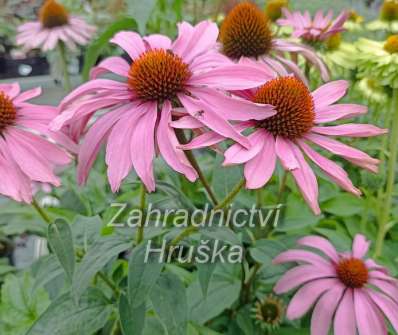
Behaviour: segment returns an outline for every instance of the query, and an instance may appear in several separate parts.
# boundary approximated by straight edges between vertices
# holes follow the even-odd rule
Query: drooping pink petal
[[[289,70],[289,72],[291,72],[306,85],[309,86],[308,80],[307,79],[303,72],[298,65],[294,62],[290,60],[276,55],[275,58]]]
[[[338,307],[337,308],[335,317],[334,322],[334,333],[337,334],[352,335],[356,335],[356,320],[355,316],[353,290],[351,289],[346,289],[343,297]]]
[[[239,144],[238,143],[233,145],[224,152],[225,159],[222,166],[225,166],[244,163],[250,160],[257,155],[258,155],[264,146],[265,141],[268,140],[267,133],[262,129],[260,129],[247,136],[251,143],[251,148],[247,149]]]
[[[312,96],[314,100],[315,105],[317,109],[333,104],[345,95],[349,85],[347,81],[343,80],[339,80],[337,81],[333,81],[328,83],[321,86],[313,92],[312,91]]]
[[[103,90],[108,92],[108,94],[113,93],[126,93],[130,91],[128,85],[125,83],[118,82],[113,80],[105,79],[96,79],[88,82],[80,86],[73,91],[62,100],[59,107],[62,110],[69,104],[82,96],[93,92],[97,92]]]
[[[137,125],[134,130],[131,142],[131,155],[135,171],[146,187],[149,192],[155,191],[155,180],[153,172],[153,162],[155,155],[155,129],[157,117],[157,102],[148,102],[140,106],[146,109],[146,113],[143,114],[137,122]]]
[[[319,69],[321,76],[322,80],[327,81],[330,79],[330,75],[329,70],[321,58],[317,55],[316,51],[311,48],[307,46],[289,41],[278,39],[274,39],[274,46],[275,50],[286,52],[292,52],[300,54],[308,60],[312,64]]]
[[[366,255],[368,251],[370,246],[370,242],[367,240],[365,236],[361,234],[357,234],[354,239],[353,241],[352,252],[353,257],[360,259],[361,259]]]
[[[190,65],[190,70],[194,73],[196,73],[208,70],[212,68],[213,68],[230,64],[232,64],[232,61],[224,55],[215,50],[212,52],[210,51],[202,55],[195,57]]]
[[[304,157],[299,148],[295,145],[292,145],[296,159],[299,164],[298,168],[291,171],[292,174],[305,200],[315,214],[318,215],[321,213],[318,202],[318,186],[317,179],[313,171],[304,158]]]
[[[89,172],[102,145],[116,122],[127,112],[134,109],[132,105],[130,104],[109,112],[97,120],[89,129],[80,148],[78,158],[77,175],[78,183],[81,185],[86,182]]]
[[[379,279],[388,281],[396,284],[398,283],[398,279],[396,279],[392,277],[384,272],[377,270],[371,270],[373,271],[369,271],[369,278],[372,279]]]
[[[143,38],[144,41],[149,44],[150,48],[153,49],[163,49],[167,50],[171,48],[172,43],[169,37],[159,34],[153,34]]]
[[[104,73],[109,72],[116,74],[123,77],[127,77],[130,67],[129,65],[123,58],[119,57],[109,57],[104,60],[95,67],[90,71],[90,79],[96,79],[96,78]]]
[[[38,87],[31,89],[23,92],[14,98],[13,101],[14,105],[18,106],[20,104],[26,101],[41,95],[42,92],[41,87]],[[0,89],[1,91],[1,87]]]
[[[313,266],[328,267],[332,266],[332,264],[313,252],[308,251],[304,250],[298,250],[292,249],[278,255],[277,257],[273,259],[273,264],[279,264],[289,262],[300,262],[312,264]]]
[[[398,304],[395,302],[390,298],[382,293],[376,292],[373,291],[369,289],[365,289],[366,292],[372,300],[380,309],[385,315],[388,319],[395,330],[397,333],[398,331]]]
[[[53,166],[42,153],[39,148],[36,148],[31,144],[25,140],[21,139],[20,133],[24,131],[14,128],[8,128],[4,134],[7,145],[9,146],[12,157],[21,169],[31,180],[46,183],[50,183],[56,186],[60,186],[60,180],[53,174]]]
[[[338,284],[322,295],[315,306],[312,316],[311,321],[311,333],[318,335],[329,335],[329,330],[332,324],[332,319],[337,307],[340,300],[344,292],[345,288],[342,284]]]
[[[0,84],[0,91],[3,91],[10,99],[14,99],[16,97],[20,94],[20,87],[18,83],[12,83],[8,84]]]
[[[299,140],[298,142],[300,146],[305,153],[314,163],[318,165],[327,176],[338,185],[347,191],[359,196],[362,192],[354,186],[349,178],[348,174],[339,165],[323,156],[319,154],[309,146],[303,141]]]
[[[369,284],[377,288],[386,294],[398,304],[398,285],[395,283],[389,282],[385,280],[370,278],[368,281]]]
[[[132,60],[136,60],[146,50],[144,42],[139,34],[134,32],[126,31],[121,31],[116,34],[110,41],[110,42],[115,44],[122,48],[122,49],[128,53]]]
[[[315,105],[315,123],[320,124],[318,123],[323,123],[335,121],[342,119],[346,119],[365,114],[367,113],[367,107],[365,106],[354,104],[334,104],[336,105],[325,106],[320,108]]]
[[[300,265],[286,272],[278,282],[274,288],[274,291],[278,294],[286,293],[293,289],[306,283],[313,280],[325,278],[336,278],[336,272],[333,267],[325,268],[324,267],[320,268],[316,266],[310,265]]]
[[[246,163],[244,169],[244,173],[246,181],[246,187],[250,189],[255,189],[259,188],[263,186],[269,181],[272,176],[275,169],[276,163],[276,156],[274,140],[273,135],[267,132],[265,132],[263,148],[256,156]]]
[[[157,133],[157,143],[161,154],[167,164],[171,166],[174,170],[183,174],[191,181],[195,181],[198,176],[196,172],[187,159],[184,152],[177,147],[179,143],[174,130],[170,127],[170,123],[172,119],[171,115],[171,111],[172,107],[170,101],[165,101],[161,113],[161,118],[158,126]]]
[[[195,118],[189,115],[181,117],[177,120],[170,122],[170,124],[173,128],[182,129],[196,129],[204,127],[204,124]]]
[[[269,78],[264,78],[263,74],[253,67],[239,64],[229,65],[220,67],[198,74],[194,74],[187,83],[187,85],[198,86],[204,85],[208,87],[223,89],[227,91],[242,90],[260,86],[266,82]]]
[[[192,141],[186,144],[180,145],[178,147],[184,150],[190,150],[195,149],[206,148],[212,146],[221,142],[225,140],[225,137],[217,133],[212,131],[209,131],[195,137]]]
[[[385,273],[387,276],[389,273],[388,269],[378,264],[372,259],[366,259],[365,263],[366,267],[370,270],[376,270]]]
[[[300,239],[296,242],[300,245],[309,247],[317,249],[321,251],[327,256],[335,263],[337,264],[339,260],[339,257],[337,252],[333,245],[326,239],[322,237],[313,235],[314,236],[307,236]]]
[[[360,289],[354,289],[354,302],[356,319],[359,335],[373,335],[377,334],[383,335],[387,335],[387,330],[379,311],[373,302],[368,297],[364,290]]]
[[[173,43],[171,47],[171,48],[175,54],[181,55],[185,52],[187,44],[188,44],[191,39],[194,30],[193,26],[189,23],[184,21],[185,22],[178,23],[177,25],[178,31],[178,35],[176,39]]]
[[[31,180],[25,175],[17,164],[13,159],[7,144],[1,136],[0,138],[0,175],[3,176],[0,185],[0,194],[2,194],[10,197],[17,201],[23,201],[27,203],[31,203],[32,197]]]
[[[206,102],[195,99],[184,94],[178,94],[179,99],[190,115],[196,118],[212,130],[225,137],[233,139],[237,142],[248,148],[250,147],[250,143],[248,139],[235,130],[228,122],[227,120],[222,117],[208,104]]]
[[[325,279],[318,279],[310,282],[301,287],[295,294],[291,300],[288,306],[286,313],[288,320],[294,320],[300,318],[305,315],[322,294],[336,286],[340,283],[338,279],[332,278],[327,278]]]
[[[136,108],[130,110],[117,121],[113,127],[108,138],[106,150],[106,163],[108,167],[107,174],[110,186],[111,186],[112,192],[117,192],[119,189],[122,181],[128,174],[132,166],[132,162],[130,146],[133,130],[137,125],[137,121],[145,111],[137,106],[133,106]]]
[[[203,21],[194,26],[190,34],[190,37],[183,48],[178,47],[177,52],[183,59],[187,63],[191,63],[194,58],[202,54],[207,52],[215,47],[218,36],[218,28],[216,23],[209,21]],[[173,45],[172,50],[176,51]]]
[[[218,110],[220,115],[222,115],[225,119],[238,121],[259,120],[263,120],[276,114],[273,106],[264,104],[257,104],[240,98],[228,96],[221,92],[204,88],[192,88],[190,93],[192,93],[201,100],[205,101]]]
[[[294,147],[295,145],[289,140],[281,136],[277,136],[276,138],[276,142],[275,146],[276,154],[280,161],[281,161],[282,165],[286,170],[291,171],[300,167],[300,164],[297,159],[295,154]]]
[[[320,134],[331,136],[337,136],[358,137],[368,137],[377,136],[383,134],[385,134],[389,131],[386,129],[382,129],[373,125],[369,124],[344,124],[340,125],[323,127],[317,126],[312,128],[311,131]]]
[[[365,153],[359,150],[342,143],[336,140],[329,138],[325,136],[312,133],[308,133],[303,137],[331,152],[334,154],[339,155],[352,162],[355,164],[368,169],[370,164],[372,166],[378,164],[380,161],[371,157]]]

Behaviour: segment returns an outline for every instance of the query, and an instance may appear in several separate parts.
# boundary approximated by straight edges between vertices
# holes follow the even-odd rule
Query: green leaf
[[[136,26],[136,21],[132,18],[123,18],[113,23],[108,27],[105,30],[95,41],[91,43],[87,50],[85,54],[84,63],[82,74],[83,80],[86,81],[89,79],[89,74],[91,69],[96,63],[101,53],[108,44],[109,40],[118,32],[124,30],[135,30]]]
[[[144,303],[138,307],[134,307],[130,304],[128,299],[125,295],[121,295],[119,302],[119,309],[120,319],[122,331],[124,335],[140,335],[143,333],[145,322],[146,304]]]
[[[99,330],[104,326],[112,312],[112,305],[109,304],[101,292],[96,289],[90,289],[81,297],[80,304],[76,305],[68,292],[55,300],[51,304],[27,333],[26,335],[84,335],[93,334]]]
[[[41,287],[44,287],[53,280],[60,276],[65,276],[65,272],[61,266],[59,260],[55,255],[49,255],[40,258],[32,267],[32,274],[34,278],[34,281],[32,290],[34,291]]]
[[[74,246],[71,228],[67,222],[63,219],[56,219],[54,223],[48,226],[48,240],[52,248],[69,279],[72,280],[74,272],[75,266],[75,255]]]
[[[362,199],[349,194],[344,193],[324,203],[322,209],[326,212],[342,217],[350,216],[362,213],[364,209],[364,202]]]
[[[241,280],[236,273],[239,266],[231,264],[226,264],[218,263],[210,282],[207,295],[205,297],[203,294],[198,280],[188,287],[187,293],[190,315],[189,319],[196,322],[201,325],[214,318],[232,305],[239,297],[241,286]]]
[[[150,292],[150,297],[153,307],[159,318],[167,330],[168,334],[179,335],[186,335],[187,331],[187,314],[188,310],[186,292],[185,287],[176,275],[169,273],[163,273],[159,278],[156,284]]]
[[[156,253],[148,253],[148,258],[146,259],[147,248],[150,247],[145,243],[133,250],[129,262],[128,285],[128,298],[133,308],[139,307],[145,303],[149,293],[155,284],[159,277],[164,264],[159,262],[159,255]]]
[[[77,301],[80,297],[89,286],[91,281],[95,274],[99,271],[111,260],[119,254],[127,249],[131,246],[131,242],[127,242],[123,239],[117,236],[101,238],[92,246],[84,257],[82,261],[78,266],[73,277],[72,290],[74,296]]]
[[[283,221],[280,220],[276,229],[278,231],[288,232],[292,231],[301,230],[305,228],[310,228],[316,225],[322,217],[314,215],[308,207],[300,197],[295,195],[291,194],[288,198],[286,205]]]
[[[205,236],[210,239],[222,241],[226,242],[231,245],[235,246],[237,245],[241,245],[241,242],[237,234],[228,227],[215,225],[217,226],[205,227],[199,231]]]
[[[2,335],[24,335],[26,332],[36,320],[42,312],[46,309],[50,302],[47,294],[44,289],[33,291],[33,281],[28,272],[25,272],[22,276],[18,277],[14,275],[7,275],[1,289],[0,306],[0,323],[3,327]]]
[[[154,8],[156,4],[156,0],[144,0],[146,1],[138,0],[129,0],[127,3],[128,8],[127,10],[129,15],[134,18],[138,25],[139,32],[143,35],[146,33],[146,25]]]
[[[208,292],[208,288],[214,271],[216,267],[217,263],[211,262],[207,262],[209,263],[199,263],[197,264],[198,272],[198,279],[204,296],[206,297]]]
[[[222,163],[223,159],[219,154],[214,161],[214,167],[212,179],[212,187],[216,195],[220,199],[224,199],[230,192],[234,187],[242,178],[242,169],[238,166],[224,167],[221,169],[220,167]]]

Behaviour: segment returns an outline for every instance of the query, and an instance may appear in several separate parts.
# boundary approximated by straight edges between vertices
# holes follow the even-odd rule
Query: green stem
[[[245,183],[245,179],[242,179],[232,190],[218,205],[214,207],[214,211],[225,208],[227,206],[231,203],[238,194],[244,185]]]
[[[116,297],[118,297],[120,295],[120,291],[114,284],[106,275],[101,272],[98,272],[97,274],[100,279],[112,290]]]
[[[68,70],[68,66],[66,49],[65,44],[62,42],[61,42],[57,45],[59,45],[59,49],[60,57],[61,64],[64,78],[63,82],[65,91],[68,93],[71,91],[72,87],[72,86]]]
[[[284,171],[280,184],[278,193],[276,205],[278,205],[282,200],[283,194],[286,188],[286,185],[288,176],[288,172],[286,171]]]
[[[136,238],[136,243],[137,245],[141,243],[144,238],[145,216],[146,217],[144,213],[145,213],[146,199],[146,190],[144,185],[142,182],[140,190],[140,208],[142,215],[140,224],[137,231]]]
[[[230,204],[240,191],[244,185],[245,183],[245,179],[242,179],[224,199],[222,202],[213,208],[213,211],[223,209]],[[198,231],[198,227],[190,226],[186,228],[178,235],[171,241],[171,245],[176,245],[180,242],[185,238]]]
[[[185,154],[188,160],[197,173],[213,204],[213,205],[217,205],[218,203],[217,197],[215,195],[209,183],[206,178],[197,161],[194,155],[191,150],[187,150],[186,149]],[[183,130],[177,129],[176,130],[176,135],[178,139],[181,144],[186,144],[187,140]]]
[[[38,203],[35,198],[33,198],[32,203],[32,205],[37,212],[46,223],[51,224],[52,224],[52,220],[51,219],[43,209]]]
[[[391,213],[391,209],[393,197],[395,174],[397,165],[398,143],[398,89],[394,87],[391,107],[392,123],[392,130],[390,136],[390,154],[388,162],[387,175],[387,180],[386,191],[384,196],[381,200],[380,208],[382,208],[379,223],[379,228],[377,237],[376,241],[375,252],[375,257],[379,257],[382,253],[385,235],[387,232],[386,228]]]

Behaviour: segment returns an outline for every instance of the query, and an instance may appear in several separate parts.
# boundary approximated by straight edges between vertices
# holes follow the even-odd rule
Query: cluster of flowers
[[[359,150],[336,140],[334,136],[367,137],[387,132],[372,125],[347,123],[327,126],[323,124],[362,115],[368,110],[364,105],[337,103],[347,93],[348,81],[330,81],[327,68],[310,47],[276,38],[264,13],[251,3],[245,2],[233,8],[223,22],[220,33],[215,23],[206,20],[194,26],[186,22],[179,24],[177,37],[173,42],[169,37],[157,34],[143,37],[134,32],[123,31],[116,34],[111,41],[127,53],[129,60],[119,57],[107,58],[91,71],[91,80],[77,88],[63,99],[58,107],[32,105],[26,101],[40,95],[40,88],[20,93],[19,84],[0,84],[0,193],[19,201],[32,202],[32,182],[49,183],[59,187],[60,182],[54,173],[54,167],[69,164],[73,153],[77,155],[77,174],[79,183],[84,184],[102,145],[106,144],[107,175],[112,191],[117,192],[123,180],[133,168],[149,192],[156,190],[153,163],[156,156],[161,156],[170,167],[193,182],[199,175],[185,155],[185,150],[213,147],[226,140],[233,142],[224,153],[224,166],[243,164],[246,187],[251,190],[264,187],[273,175],[278,160],[284,169],[291,172],[304,198],[314,213],[319,214],[317,179],[305,156],[314,163],[335,183],[347,191],[357,195],[361,193],[353,184],[341,166],[315,151],[311,145],[315,145],[345,159],[355,165],[373,172],[377,172],[378,160]],[[302,250],[289,251],[276,258],[275,263],[295,261],[304,264],[290,270],[276,286],[275,291],[281,294],[305,283],[293,299],[287,312],[290,319],[302,316],[321,295],[314,311],[312,334],[327,334],[335,311],[335,334],[355,334],[357,327],[360,334],[387,334],[381,312],[385,314],[397,330],[398,288],[385,269],[370,261],[362,261],[369,244],[360,236],[355,239],[352,254],[338,254],[330,242],[319,237],[307,237],[299,241],[301,245],[318,249],[328,257],[327,261],[317,254]],[[20,28],[19,42],[28,48],[41,46],[47,51],[60,41],[72,47],[77,43],[83,44],[92,33],[92,28],[69,16],[63,7],[52,0],[48,0],[42,9],[39,22],[26,24]],[[347,15],[343,13],[333,22],[331,13],[326,16],[318,13],[312,21],[309,15],[286,12],[280,24],[294,26],[294,35],[312,40],[321,40],[341,30]],[[297,53],[318,68],[325,83],[311,92],[306,78],[295,61]],[[189,144],[184,141],[184,130],[191,130],[197,135]],[[101,75],[111,72],[121,80],[99,79]],[[94,117],[98,111],[107,111]]]

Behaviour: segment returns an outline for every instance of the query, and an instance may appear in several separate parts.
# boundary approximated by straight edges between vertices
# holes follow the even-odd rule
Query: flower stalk
[[[191,150],[187,150],[185,151],[184,151],[187,158],[190,163],[197,173],[201,182],[210,198],[214,206],[218,204],[218,200],[211,187],[205,176],[198,163],[194,155]],[[185,144],[188,142],[185,135],[183,131],[179,129],[176,129],[176,135],[180,143]]]
[[[141,219],[141,221],[136,234],[136,245],[140,244],[144,238],[145,216],[146,217],[145,213],[146,199],[146,190],[144,185],[142,182],[140,190],[140,209],[142,214]]]
[[[68,93],[72,90],[72,86],[70,77],[68,69],[68,65],[66,51],[66,47],[64,43],[63,42],[59,42],[58,46],[59,50],[61,65],[63,73],[63,83],[65,91]]]
[[[391,105],[392,125],[392,129],[390,137],[390,146],[387,173],[387,182],[385,194],[381,199],[380,210],[379,227],[375,249],[375,257],[379,257],[382,253],[385,235],[386,235],[391,211],[393,196],[395,176],[397,166],[398,150],[398,90],[396,87],[393,91],[393,95]]]
[[[36,200],[37,199],[33,198],[32,203],[32,207],[36,210],[39,215],[43,220],[44,221],[48,224],[52,224],[52,220],[51,219],[39,204]]]

